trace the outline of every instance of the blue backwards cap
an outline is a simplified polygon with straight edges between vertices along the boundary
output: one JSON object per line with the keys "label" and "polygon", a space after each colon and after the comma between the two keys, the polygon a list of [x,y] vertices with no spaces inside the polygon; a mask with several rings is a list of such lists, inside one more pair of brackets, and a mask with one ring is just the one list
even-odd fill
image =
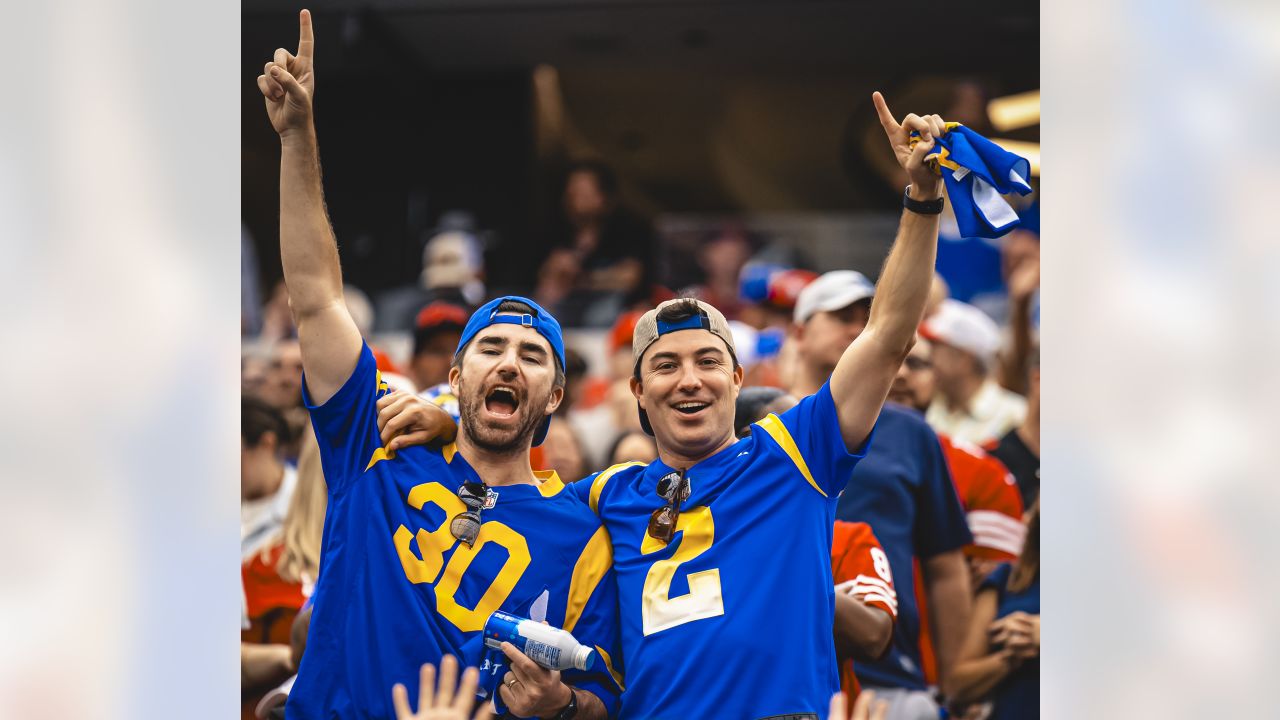
{"label": "blue backwards cap", "polygon": [[[511,324],[532,328],[546,339],[552,348],[559,370],[563,371],[566,365],[563,339],[561,327],[557,320],[532,300],[524,297],[511,295],[495,298],[479,308],[473,313],[463,331],[455,354],[455,358],[480,331],[495,324]],[[508,301],[518,302],[528,306],[534,310],[534,314],[498,314],[498,309],[501,304]],[[535,432],[532,443],[535,447],[541,444],[545,438],[551,421],[551,416],[547,415],[544,421]]]}

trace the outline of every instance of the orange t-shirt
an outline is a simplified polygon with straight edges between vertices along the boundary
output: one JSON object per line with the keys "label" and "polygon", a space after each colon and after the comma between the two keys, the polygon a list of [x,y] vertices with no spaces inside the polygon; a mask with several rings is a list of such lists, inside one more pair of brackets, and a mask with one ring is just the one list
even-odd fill
{"label": "orange t-shirt", "polygon": [[[858,595],[866,604],[879,608],[888,613],[896,622],[897,612],[897,597],[888,559],[869,525],[865,523],[835,521],[832,550],[832,562],[833,578],[837,587],[844,586],[846,591]],[[842,691],[846,694],[850,708],[860,689],[855,673],[852,659],[846,659],[841,662],[840,674]]]}

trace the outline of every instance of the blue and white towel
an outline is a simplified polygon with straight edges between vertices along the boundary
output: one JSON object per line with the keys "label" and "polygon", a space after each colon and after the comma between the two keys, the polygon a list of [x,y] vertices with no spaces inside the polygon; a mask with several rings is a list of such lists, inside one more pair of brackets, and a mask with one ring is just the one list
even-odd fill
{"label": "blue and white towel", "polygon": [[[998,238],[1020,224],[1020,218],[1001,195],[1012,193],[1027,195],[1033,191],[1029,183],[1030,165],[1028,160],[1006,150],[959,123],[948,123],[946,135],[934,138],[936,151],[925,159],[942,176],[962,237]],[[918,133],[912,132],[912,146],[918,139]]]}

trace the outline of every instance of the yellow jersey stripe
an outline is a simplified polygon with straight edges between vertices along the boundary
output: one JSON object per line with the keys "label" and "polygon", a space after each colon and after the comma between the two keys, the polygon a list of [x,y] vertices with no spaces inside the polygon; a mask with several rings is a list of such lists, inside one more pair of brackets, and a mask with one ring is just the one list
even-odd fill
{"label": "yellow jersey stripe", "polygon": [[598,529],[585,546],[572,571],[563,629],[571,632],[582,614],[589,599],[612,565],[613,560],[610,536],[603,526]]}
{"label": "yellow jersey stripe", "polygon": [[599,474],[593,482],[590,490],[589,503],[592,510],[599,515],[598,507],[599,499],[605,486],[611,477],[618,472],[624,469],[635,466],[645,466],[647,463],[637,462],[633,461],[612,466]]}
{"label": "yellow jersey stripe", "polygon": [[789,457],[810,485],[824,497],[828,496],[814,480],[806,463],[789,431],[776,414],[771,414],[756,424],[767,432]]}
{"label": "yellow jersey stripe", "polygon": [[447,464],[451,463],[457,452],[456,442],[443,446],[442,453],[443,457]]}
{"label": "yellow jersey stripe", "polygon": [[600,655],[604,662],[607,669],[617,684],[620,689],[625,691],[625,686],[623,682],[623,677],[613,668],[609,654],[598,645],[594,648]]}

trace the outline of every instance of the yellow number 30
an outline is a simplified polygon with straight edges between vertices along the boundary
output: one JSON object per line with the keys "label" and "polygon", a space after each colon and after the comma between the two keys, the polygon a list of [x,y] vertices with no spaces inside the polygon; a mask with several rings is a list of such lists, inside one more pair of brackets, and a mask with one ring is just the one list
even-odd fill
{"label": "yellow number 30", "polygon": [[[687,574],[689,592],[675,598],[670,597],[670,589],[678,566],[699,556],[711,547],[714,539],[714,523],[710,509],[704,506],[694,508],[680,514],[675,532],[683,532],[683,536],[675,553],[669,558],[655,562],[648,572],[643,588],[642,611],[643,631],[646,636],[692,621],[723,615],[724,611],[719,569],[713,569]],[[646,534],[642,542],[641,554],[650,554],[666,546]]]}
{"label": "yellow number 30", "polygon": [[[532,560],[524,537],[501,522],[491,521],[483,523],[475,547],[459,545],[445,567],[444,554],[458,542],[449,530],[452,518],[466,509],[457,496],[438,483],[431,482],[412,487],[407,502],[419,511],[428,501],[444,511],[444,521],[434,531],[420,529],[414,534],[402,524],[392,537],[407,578],[416,584],[439,582],[434,587],[438,612],[465,633],[482,630],[485,621],[508,597]],[[459,605],[454,596],[459,588],[462,576],[483,547],[491,542],[507,550],[508,557],[499,572],[472,610]],[[416,538],[421,556],[415,555],[409,544]]]}

